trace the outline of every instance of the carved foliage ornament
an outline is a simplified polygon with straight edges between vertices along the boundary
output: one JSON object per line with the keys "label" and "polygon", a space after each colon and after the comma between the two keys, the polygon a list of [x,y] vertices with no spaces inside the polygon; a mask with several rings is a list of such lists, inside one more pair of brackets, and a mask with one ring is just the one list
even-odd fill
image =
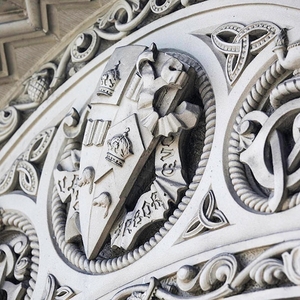
{"label": "carved foliage ornament", "polygon": [[[262,75],[245,100],[239,116],[237,117],[231,137],[229,151],[229,172],[234,187],[238,195],[245,204],[252,209],[263,212],[273,212],[285,210],[299,204],[300,195],[299,172],[299,115],[300,111],[299,102],[299,78],[296,74],[290,79],[285,80],[274,89],[270,88],[272,83],[282,78],[293,71],[297,74],[299,56],[297,50],[298,44],[287,47],[286,30],[283,30],[278,36],[274,50],[278,57],[277,61]],[[270,98],[266,96],[270,93]]]}
{"label": "carved foliage ornament", "polygon": [[[94,273],[107,272],[121,268],[145,254],[159,241],[181,214],[181,210],[176,208],[176,216],[167,220],[171,208],[180,204],[181,209],[185,207],[202,177],[206,163],[206,159],[201,160],[189,190],[180,202],[182,192],[187,189],[187,177],[183,175],[186,165],[183,156],[183,143],[189,130],[195,126],[199,117],[198,92],[202,96],[206,120],[211,128],[204,142],[206,146],[203,156],[207,158],[211,148],[212,136],[214,132],[214,101],[210,86],[200,65],[185,55],[162,53],[153,45],[149,48],[133,46],[117,49],[110,59],[103,74],[118,65],[119,81],[111,95],[98,92],[98,87],[92,97],[90,110],[82,113],[82,118],[78,119],[75,111],[67,117],[69,126],[63,123],[68,138],[71,132],[78,132],[78,137],[72,133],[64,152],[63,157],[54,173],[55,182],[52,217],[54,229],[60,247],[68,259],[79,268]],[[114,114],[109,116],[102,113],[107,105],[114,105],[116,109]],[[61,212],[65,207],[68,203],[65,227],[61,228]],[[141,233],[146,231],[156,235],[147,242],[143,241]],[[81,253],[79,244],[82,239],[85,256]],[[155,234],[157,226],[161,226],[165,222],[165,227]],[[128,254],[115,258],[118,253],[122,254],[127,249]],[[75,117],[73,124],[69,119],[71,115]],[[69,251],[77,247],[79,251],[72,251],[71,257]],[[126,57],[126,52],[130,50],[130,57]],[[100,77],[99,85],[103,86],[103,81]],[[133,252],[128,251],[138,246]],[[105,260],[107,256],[114,259]],[[197,91],[193,90],[196,83]],[[209,106],[210,114],[206,113]]]}
{"label": "carved foliage ornament", "polygon": [[54,275],[50,274],[49,274],[47,278],[47,282],[45,287],[44,294],[42,300],[68,300],[74,297],[76,294],[70,287],[66,286],[59,286],[56,279]]}
{"label": "carved foliage ornament", "polygon": [[[279,244],[269,248],[245,266],[241,265],[237,256],[229,253],[223,253],[212,258],[200,267],[187,265],[181,267],[176,274],[176,284],[173,284],[174,289],[167,288],[163,281],[152,278],[149,284],[142,284],[126,288],[117,293],[112,299],[117,300],[129,299],[132,300],[140,299],[144,300],[157,299],[166,299],[170,300],[181,299],[197,299],[201,300],[208,299],[219,299],[241,293],[247,285],[255,286],[257,283],[260,287],[281,286],[300,285],[299,255],[300,251],[299,240],[295,240]],[[260,297],[258,294],[253,297]]]}

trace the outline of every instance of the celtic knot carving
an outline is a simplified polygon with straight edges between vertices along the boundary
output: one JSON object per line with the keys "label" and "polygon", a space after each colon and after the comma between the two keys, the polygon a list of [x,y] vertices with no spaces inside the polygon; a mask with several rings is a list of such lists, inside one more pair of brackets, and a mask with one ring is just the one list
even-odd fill
{"label": "celtic knot carving", "polygon": [[43,131],[38,136],[33,139],[25,151],[19,156],[6,173],[0,180],[0,195],[10,192],[16,188],[18,183],[21,189],[28,195],[32,196],[36,196],[38,190],[39,176],[37,165],[42,162],[47,152],[49,146],[52,140],[55,133],[55,128],[51,128]]}
{"label": "celtic knot carving", "polygon": [[272,23],[268,22],[256,22],[245,26],[239,23],[227,23],[217,28],[212,34],[212,41],[214,45],[218,50],[227,55],[226,62],[226,75],[229,82],[233,84],[243,71],[249,61],[250,56],[258,54],[276,35],[279,31],[279,27]]}
{"label": "celtic knot carving", "polygon": [[221,228],[228,225],[228,222],[224,214],[217,208],[216,201],[214,194],[211,189],[203,198],[200,202],[199,210],[197,214],[189,223],[185,231],[182,236],[183,239],[191,238],[202,232],[206,230],[213,230]]}
{"label": "celtic knot carving", "polygon": [[[298,58],[297,45],[287,47],[286,31],[282,30],[276,39],[274,51],[278,57],[278,61],[273,64],[257,82],[246,99],[234,126],[234,131],[231,136],[229,151],[229,173],[235,189],[242,202],[252,209],[263,212],[275,212],[287,209],[299,204],[299,155],[299,99],[299,91],[297,87],[299,80],[295,71],[299,66],[297,62]],[[294,70],[294,77],[287,79],[280,83],[273,90],[271,83],[290,74]],[[265,111],[259,110],[258,106],[263,107],[261,100],[265,101]],[[267,93],[271,94],[269,98],[263,97]]]}

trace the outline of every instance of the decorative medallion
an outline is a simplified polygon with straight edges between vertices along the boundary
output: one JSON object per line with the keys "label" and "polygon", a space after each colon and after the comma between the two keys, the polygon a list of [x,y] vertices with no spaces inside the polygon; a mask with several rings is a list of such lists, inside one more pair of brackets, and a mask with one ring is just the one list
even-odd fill
{"label": "decorative medallion", "polygon": [[[299,118],[300,114],[299,97],[300,93],[298,71],[299,48],[298,44],[287,46],[286,30],[282,30],[278,37],[273,51],[277,54],[278,59],[258,80],[245,101],[236,120],[231,137],[229,151],[229,171],[233,186],[243,203],[253,210],[263,212],[278,212],[298,205],[300,201],[299,162],[299,153],[298,149],[299,139]],[[292,78],[285,79],[293,70],[294,74]],[[274,88],[272,84],[276,82],[283,81]]]}
{"label": "decorative medallion", "polygon": [[[91,106],[80,116],[74,108],[62,124],[68,141],[63,155],[54,173],[55,184],[53,197],[52,218],[55,233],[59,246],[71,264],[87,272],[96,273],[109,272],[126,266],[132,261],[126,253],[134,253],[134,261],[148,251],[165,235],[172,224],[167,218],[177,211],[177,216],[185,207],[202,176],[211,146],[214,129],[214,101],[210,86],[201,67],[197,62],[185,55],[177,53],[166,53],[158,51],[154,43],[150,48],[139,46],[132,46],[116,49],[108,62],[103,74],[108,77],[114,71],[119,81],[113,94],[99,93],[99,87],[107,85],[102,76],[98,86],[91,99]],[[201,156],[192,163],[187,159],[189,143],[188,136],[198,135],[199,126],[203,126],[205,122],[209,122],[211,127],[206,140],[201,142],[205,148]],[[204,106],[205,120],[199,120],[202,102]],[[60,218],[62,210],[66,211],[62,227]],[[206,113],[209,106],[211,113]],[[186,188],[191,181],[190,189]],[[194,176],[195,171],[200,175]],[[180,203],[181,209],[176,208]]]}

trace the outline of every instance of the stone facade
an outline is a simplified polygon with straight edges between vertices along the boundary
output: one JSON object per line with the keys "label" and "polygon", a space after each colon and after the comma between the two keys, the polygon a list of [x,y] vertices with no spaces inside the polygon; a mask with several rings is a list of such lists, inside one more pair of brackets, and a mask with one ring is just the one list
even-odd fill
{"label": "stone facade", "polygon": [[[99,2],[63,1],[59,4],[42,1],[25,4],[21,1],[13,19],[12,6],[7,4],[0,45],[2,90],[3,98],[0,114],[0,299],[112,299],[116,300],[185,299],[300,299],[300,231],[299,227],[300,179],[300,155],[297,149],[300,139],[299,21],[300,5],[297,1],[208,1],[151,0],[145,1],[119,0],[105,5]],[[48,38],[58,29],[52,25],[56,11],[73,11],[70,23],[77,14],[85,19],[62,37],[57,47],[43,54],[33,67],[15,81],[18,68],[5,67],[14,61],[4,45],[18,39],[11,32],[22,32],[21,23],[25,17],[39,25]],[[7,26],[8,22],[14,25],[10,32]]]}

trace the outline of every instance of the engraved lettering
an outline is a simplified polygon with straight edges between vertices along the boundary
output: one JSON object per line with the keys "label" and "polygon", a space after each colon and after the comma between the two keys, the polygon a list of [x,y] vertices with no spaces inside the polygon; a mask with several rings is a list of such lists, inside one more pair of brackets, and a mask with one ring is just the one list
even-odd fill
{"label": "engraved lettering", "polygon": [[162,171],[161,172],[163,176],[169,177],[173,176],[176,170],[176,165],[177,161],[176,160],[172,163],[168,164],[167,163],[163,165]]}
{"label": "engraved lettering", "polygon": [[173,156],[174,156],[174,149],[166,148],[162,148],[161,152],[159,153],[163,154],[160,158],[161,161],[164,161]]}

